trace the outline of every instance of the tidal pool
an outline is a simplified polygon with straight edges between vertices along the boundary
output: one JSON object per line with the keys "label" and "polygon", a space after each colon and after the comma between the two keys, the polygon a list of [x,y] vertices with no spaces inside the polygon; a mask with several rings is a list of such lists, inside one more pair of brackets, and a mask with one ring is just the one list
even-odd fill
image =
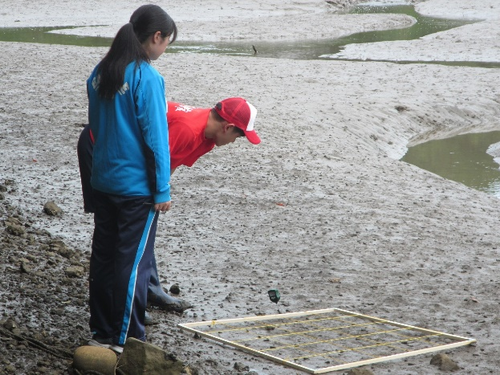
{"label": "tidal pool", "polygon": [[[430,34],[471,23],[470,21],[426,17],[417,13],[412,5],[366,6],[361,5],[354,8],[351,13],[359,14],[364,13],[393,13],[404,14],[414,17],[417,21],[413,26],[401,29],[380,31],[362,32],[338,39],[312,40],[293,42],[224,42],[214,43],[184,42],[180,40],[167,49],[166,53],[207,53],[295,59],[329,59],[328,56],[339,52],[343,46],[353,43],[368,43],[380,41],[403,40],[415,39]],[[63,29],[71,29],[71,27],[38,27],[34,28],[0,28],[0,41],[40,43],[86,46],[109,46],[112,40],[111,38],[89,37],[53,33],[49,31]],[[254,53],[253,46],[257,49],[258,53]]]}
{"label": "tidal pool", "polygon": [[500,142],[500,130],[486,133],[472,133],[439,140],[434,140],[411,147],[401,160],[412,164],[448,179],[458,182],[475,189],[500,197],[500,172],[499,165],[495,162],[493,157],[487,153],[488,148],[493,144]]}

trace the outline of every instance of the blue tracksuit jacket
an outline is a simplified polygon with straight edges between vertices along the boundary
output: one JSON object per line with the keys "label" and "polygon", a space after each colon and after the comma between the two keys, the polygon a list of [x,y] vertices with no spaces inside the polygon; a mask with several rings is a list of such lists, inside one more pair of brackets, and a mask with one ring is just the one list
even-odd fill
{"label": "blue tracksuit jacket", "polygon": [[154,203],[170,202],[170,163],[164,78],[149,63],[143,62],[139,65],[133,62],[127,66],[123,86],[112,100],[104,100],[98,97],[97,91],[99,80],[96,67],[87,81],[87,88],[89,103],[89,123],[95,139],[91,184],[94,189],[110,194],[125,196],[154,196]]}

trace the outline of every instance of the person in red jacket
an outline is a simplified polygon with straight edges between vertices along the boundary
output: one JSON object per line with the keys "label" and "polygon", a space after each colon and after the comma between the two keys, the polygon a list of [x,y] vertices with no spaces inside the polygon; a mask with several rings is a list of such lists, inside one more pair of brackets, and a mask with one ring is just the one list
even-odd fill
{"label": "person in red jacket", "polygon": [[[243,98],[234,97],[221,100],[212,108],[199,108],[175,102],[168,102],[167,120],[169,133],[170,161],[171,175],[181,164],[190,167],[202,156],[210,151],[216,146],[223,146],[231,143],[240,137],[245,137],[253,144],[260,144],[260,139],[254,129],[254,125],[257,112],[256,108]],[[94,212],[93,192],[90,181],[92,166],[93,137],[88,124],[81,133],[77,147],[84,205],[84,211],[88,213]],[[153,257],[151,268],[151,275],[148,288],[148,303],[166,310],[181,313],[192,307],[191,303],[173,297],[165,292],[160,283],[157,270],[155,257]]]}

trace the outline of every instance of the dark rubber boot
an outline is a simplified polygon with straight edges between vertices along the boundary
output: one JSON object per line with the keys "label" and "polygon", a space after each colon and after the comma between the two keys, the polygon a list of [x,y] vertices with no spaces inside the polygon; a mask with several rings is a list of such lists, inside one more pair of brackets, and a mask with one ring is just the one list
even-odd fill
{"label": "dark rubber boot", "polygon": [[164,291],[160,283],[155,259],[153,257],[151,274],[149,283],[148,288],[148,295],[147,300],[150,305],[159,307],[159,308],[168,312],[174,312],[182,314],[184,311],[193,307],[191,303],[171,296]]}

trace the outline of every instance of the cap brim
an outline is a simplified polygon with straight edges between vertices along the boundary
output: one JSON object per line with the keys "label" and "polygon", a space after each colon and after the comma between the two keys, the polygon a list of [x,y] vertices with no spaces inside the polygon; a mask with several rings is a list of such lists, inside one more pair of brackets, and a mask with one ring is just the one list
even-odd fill
{"label": "cap brim", "polygon": [[248,131],[250,132],[245,132],[246,137],[250,143],[255,144],[255,145],[260,143],[261,142],[260,138],[255,131]]}

